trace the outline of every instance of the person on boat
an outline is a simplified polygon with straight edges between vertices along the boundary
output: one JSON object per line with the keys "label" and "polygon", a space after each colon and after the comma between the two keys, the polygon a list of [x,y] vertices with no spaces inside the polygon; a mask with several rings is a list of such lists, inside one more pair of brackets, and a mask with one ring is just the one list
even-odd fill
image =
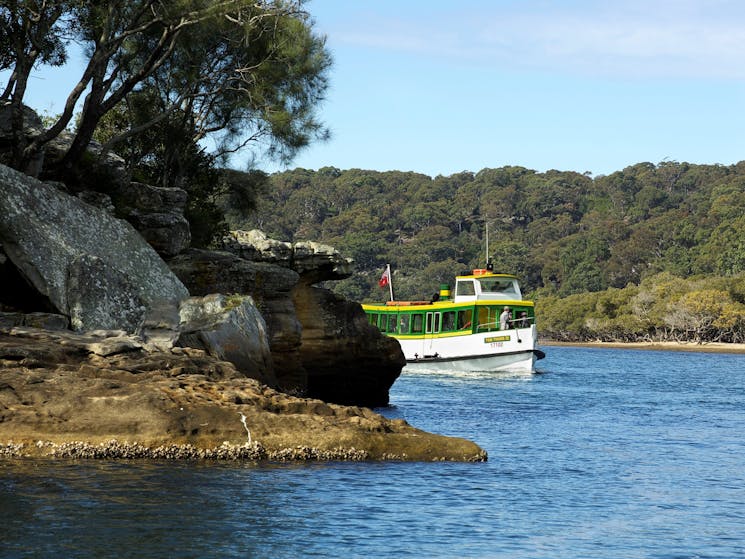
{"label": "person on boat", "polygon": [[505,330],[509,329],[511,318],[511,314],[509,306],[505,306],[503,311],[500,316],[500,329]]}
{"label": "person on boat", "polygon": [[530,322],[526,311],[523,311],[519,313],[517,324],[518,329],[519,328],[526,328],[530,326]]}

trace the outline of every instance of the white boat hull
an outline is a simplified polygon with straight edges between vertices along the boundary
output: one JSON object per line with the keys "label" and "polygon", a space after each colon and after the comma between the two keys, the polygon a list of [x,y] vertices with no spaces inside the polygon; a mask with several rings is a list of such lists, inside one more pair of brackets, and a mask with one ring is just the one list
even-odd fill
{"label": "white boat hull", "polygon": [[487,371],[519,371],[530,372],[534,370],[535,362],[543,356],[542,352],[536,349],[537,333],[535,326],[524,328],[451,337],[435,337],[420,339],[398,339],[407,362],[406,370],[422,370],[464,372]]}

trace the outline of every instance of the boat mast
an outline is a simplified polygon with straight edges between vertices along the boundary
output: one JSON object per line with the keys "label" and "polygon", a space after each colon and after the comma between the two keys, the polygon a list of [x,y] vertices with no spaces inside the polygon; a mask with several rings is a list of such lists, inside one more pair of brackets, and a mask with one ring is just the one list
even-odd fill
{"label": "boat mast", "polygon": [[489,259],[489,237],[488,222],[489,221],[485,220],[485,232],[486,230],[485,238],[486,236],[485,249],[486,252],[485,257],[485,261],[488,265]]}
{"label": "boat mast", "polygon": [[488,222],[489,221],[485,220],[485,233],[486,231],[485,238],[486,238],[485,247],[486,254],[485,255],[486,268],[489,272],[493,272],[493,265],[492,260],[489,253],[489,235]]}

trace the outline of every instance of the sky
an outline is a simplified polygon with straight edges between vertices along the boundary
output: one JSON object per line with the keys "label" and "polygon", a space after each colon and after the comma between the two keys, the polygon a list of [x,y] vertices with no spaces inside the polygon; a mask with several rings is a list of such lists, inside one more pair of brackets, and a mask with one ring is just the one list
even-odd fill
{"label": "sky", "polygon": [[729,164],[745,159],[745,2],[712,0],[635,0],[613,1],[571,0],[312,0],[306,5],[334,58],[329,94],[319,113],[332,131],[332,141],[309,148],[290,165],[313,169],[324,167],[414,171],[433,176],[518,164],[541,172],[552,169],[608,174],[639,162],[680,161]]}
{"label": "sky", "polygon": [[[294,167],[416,171],[433,177],[516,164],[541,172],[552,169],[604,175],[640,162],[674,161],[726,165],[745,159],[745,3],[740,0],[407,0],[309,0],[306,4],[318,32],[325,35],[334,61],[327,98],[318,108],[318,115],[331,131],[332,140],[307,147],[287,168],[260,162],[257,166],[271,172]],[[28,102],[37,109],[60,112],[63,96],[58,93],[70,71],[41,70],[31,83]]]}

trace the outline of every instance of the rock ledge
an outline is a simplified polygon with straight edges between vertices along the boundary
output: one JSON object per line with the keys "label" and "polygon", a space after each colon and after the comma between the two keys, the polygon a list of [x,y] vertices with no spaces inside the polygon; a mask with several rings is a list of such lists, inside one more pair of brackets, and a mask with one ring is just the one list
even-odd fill
{"label": "rock ledge", "polygon": [[[329,404],[320,400],[290,396],[244,377],[233,365],[191,348],[176,348],[172,351],[147,352],[112,335],[116,343],[107,344],[107,337],[92,343],[90,336],[63,335],[29,328],[14,328],[0,332],[0,457],[204,459],[211,460],[335,460],[484,461],[487,454],[475,444],[464,439],[431,434],[412,427],[403,420],[390,420],[366,408]],[[108,350],[100,352],[98,343]]]}

